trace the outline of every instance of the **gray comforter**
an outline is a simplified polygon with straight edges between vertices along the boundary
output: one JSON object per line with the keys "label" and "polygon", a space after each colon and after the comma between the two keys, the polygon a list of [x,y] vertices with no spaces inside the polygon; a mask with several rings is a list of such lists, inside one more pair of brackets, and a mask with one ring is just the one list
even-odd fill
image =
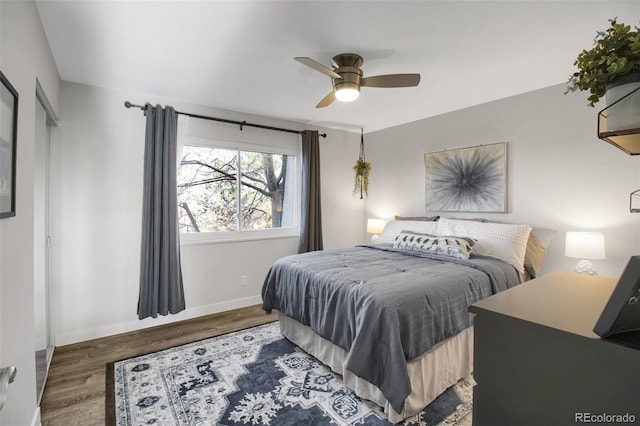
{"label": "gray comforter", "polygon": [[479,257],[463,260],[395,250],[390,246],[378,245],[312,252],[281,258],[273,264],[264,282],[262,292],[264,310],[269,313],[274,309],[308,326],[317,333],[350,353],[346,368],[358,376],[378,386],[396,412],[401,412],[405,400],[411,391],[406,363],[428,350],[438,342],[454,335],[471,325],[472,319],[466,308],[475,302],[519,283],[518,274],[512,266],[494,259]]}

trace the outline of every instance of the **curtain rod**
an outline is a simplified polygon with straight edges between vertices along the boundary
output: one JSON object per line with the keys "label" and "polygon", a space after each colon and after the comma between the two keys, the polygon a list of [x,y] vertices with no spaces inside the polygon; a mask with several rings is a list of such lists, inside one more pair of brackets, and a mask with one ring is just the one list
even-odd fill
{"label": "curtain rod", "polygon": [[[194,114],[177,111],[175,112],[179,114],[185,115],[190,117],[233,124],[239,125],[242,132],[244,126],[252,127],[276,131],[291,133],[302,134],[304,131],[295,130],[263,125],[259,124],[249,123],[245,121],[239,121]],[[123,105],[127,108],[133,108],[131,107],[139,108],[145,112],[147,108],[146,105],[136,105],[126,100]],[[318,135],[326,139],[326,132]]]}

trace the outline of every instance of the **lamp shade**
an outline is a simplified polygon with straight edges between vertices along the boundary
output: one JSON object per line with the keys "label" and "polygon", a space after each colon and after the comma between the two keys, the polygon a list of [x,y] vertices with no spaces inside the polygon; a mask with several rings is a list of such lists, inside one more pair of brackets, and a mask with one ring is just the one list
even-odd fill
{"label": "lamp shade", "polygon": [[573,258],[593,260],[601,260],[605,259],[605,247],[604,236],[602,233],[592,232],[567,232],[566,235],[565,252],[565,256]]}
{"label": "lamp shade", "polygon": [[380,219],[373,219],[369,218],[367,222],[367,227],[366,231],[367,233],[376,234],[380,234],[383,232],[384,228],[384,220]]}

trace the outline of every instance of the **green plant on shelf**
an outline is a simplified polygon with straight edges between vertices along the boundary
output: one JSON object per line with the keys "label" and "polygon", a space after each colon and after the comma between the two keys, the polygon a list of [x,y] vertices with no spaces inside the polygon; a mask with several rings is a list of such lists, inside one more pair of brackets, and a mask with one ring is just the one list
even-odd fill
{"label": "green plant on shelf", "polygon": [[594,106],[605,94],[607,90],[607,85],[617,78],[633,72],[640,72],[640,33],[637,26],[633,32],[630,26],[619,22],[614,19],[609,19],[610,25],[608,29],[598,32],[592,48],[579,53],[574,63],[578,70],[569,77],[569,91],[581,90],[590,92],[588,99],[590,106]]}

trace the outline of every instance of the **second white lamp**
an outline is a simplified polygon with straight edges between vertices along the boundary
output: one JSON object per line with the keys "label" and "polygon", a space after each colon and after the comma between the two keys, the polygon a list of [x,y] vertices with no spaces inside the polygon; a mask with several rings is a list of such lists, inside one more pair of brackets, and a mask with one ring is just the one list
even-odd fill
{"label": "second white lamp", "polygon": [[592,275],[596,275],[596,270],[590,260],[601,260],[605,259],[605,249],[604,234],[596,232],[566,232],[565,256],[573,258],[581,259],[576,266],[575,271],[581,273]]}
{"label": "second white lamp", "polygon": [[367,221],[367,225],[366,232],[372,234],[371,241],[375,241],[383,231],[385,225],[385,221],[381,219],[375,219],[369,218]]}

